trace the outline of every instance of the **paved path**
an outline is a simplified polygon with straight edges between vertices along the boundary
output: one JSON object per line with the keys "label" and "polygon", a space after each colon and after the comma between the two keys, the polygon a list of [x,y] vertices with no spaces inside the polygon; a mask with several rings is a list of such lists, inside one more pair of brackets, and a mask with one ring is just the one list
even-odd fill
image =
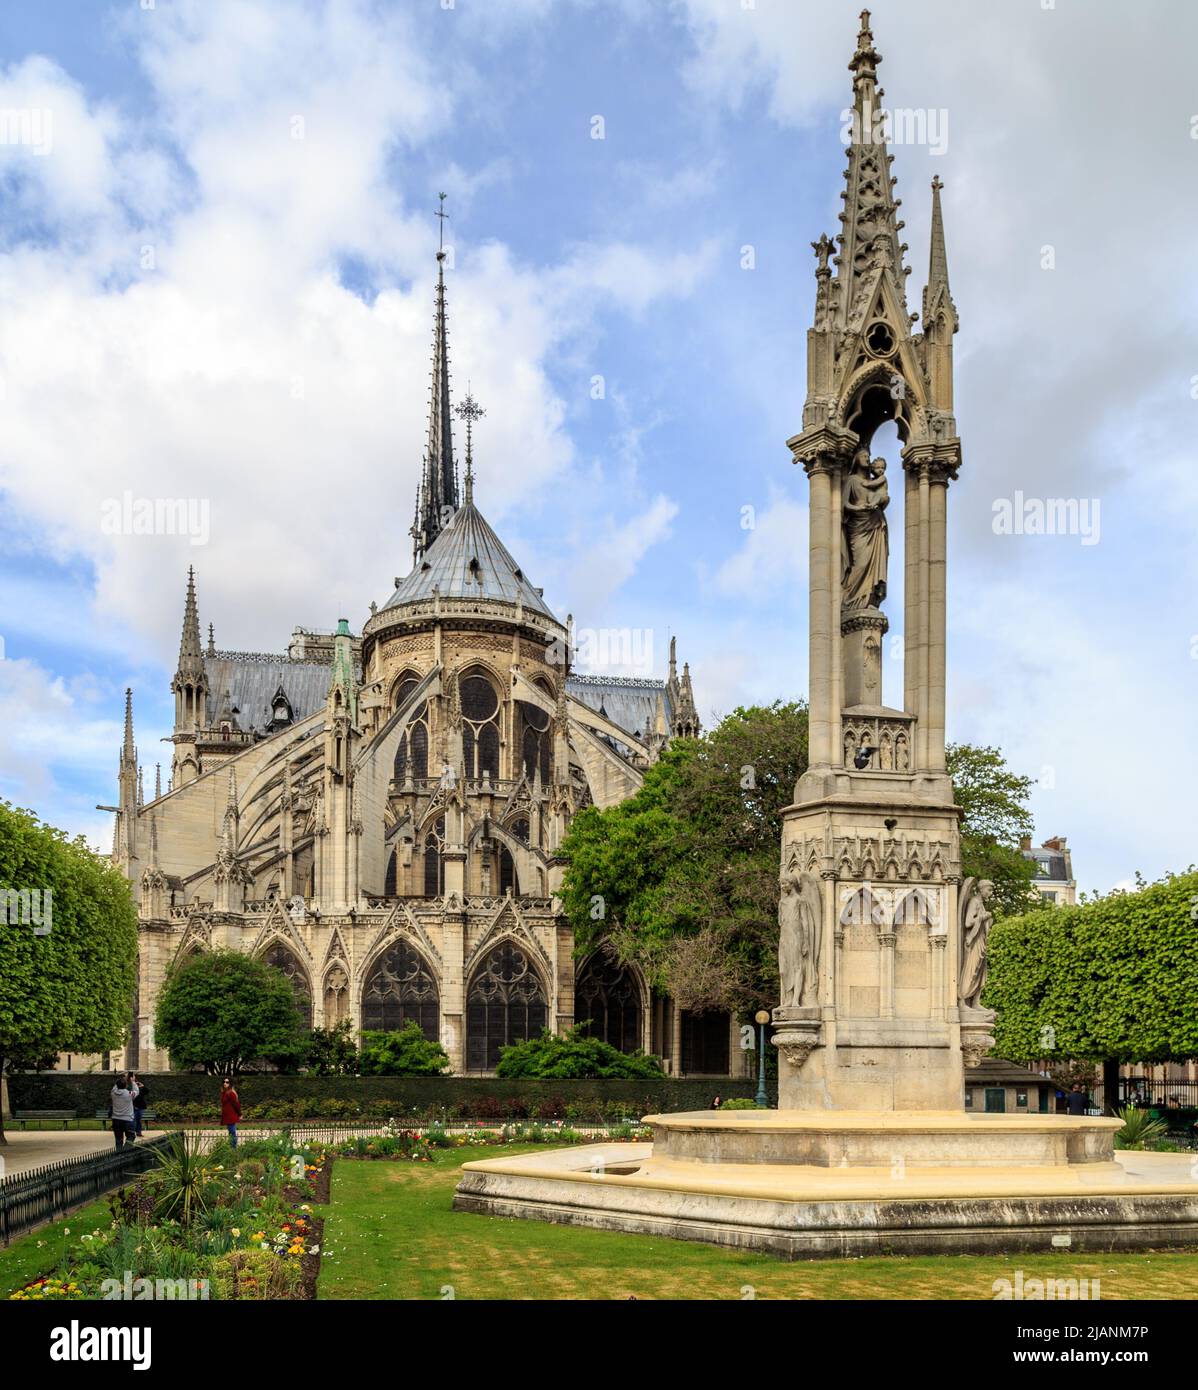
{"label": "paved path", "polygon": [[115,1148],[111,1131],[91,1130],[59,1131],[33,1131],[6,1130],[7,1145],[0,1145],[0,1164],[4,1165],[0,1176],[11,1176],[35,1168],[100,1152],[109,1152]]}

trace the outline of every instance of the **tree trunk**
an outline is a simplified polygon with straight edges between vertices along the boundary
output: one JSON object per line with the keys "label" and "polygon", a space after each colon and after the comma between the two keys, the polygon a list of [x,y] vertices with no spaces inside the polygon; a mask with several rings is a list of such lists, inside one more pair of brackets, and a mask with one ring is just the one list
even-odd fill
{"label": "tree trunk", "polygon": [[0,1053],[0,1144],[4,1145],[8,1143],[3,1124],[5,1107],[8,1099],[7,1085],[5,1077],[5,1057]]}
{"label": "tree trunk", "polygon": [[1119,1082],[1119,1070],[1120,1064],[1118,1060],[1107,1058],[1102,1061],[1102,1074],[1104,1093],[1104,1113],[1109,1116],[1114,1116],[1118,1102]]}

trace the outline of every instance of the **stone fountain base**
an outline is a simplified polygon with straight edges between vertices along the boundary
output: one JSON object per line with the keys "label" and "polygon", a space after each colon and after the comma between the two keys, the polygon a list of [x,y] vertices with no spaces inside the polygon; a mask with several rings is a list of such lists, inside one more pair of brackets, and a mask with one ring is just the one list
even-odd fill
{"label": "stone fountain base", "polygon": [[743,1111],[650,1116],[653,1144],[608,1144],[467,1163],[453,1203],[456,1210],[703,1241],[797,1258],[893,1253],[916,1254],[1068,1249],[1086,1251],[1198,1245],[1198,1183],[1192,1175],[1190,1154],[1112,1153],[1117,1121],[1043,1116],[971,1116],[950,1111],[916,1115]]}

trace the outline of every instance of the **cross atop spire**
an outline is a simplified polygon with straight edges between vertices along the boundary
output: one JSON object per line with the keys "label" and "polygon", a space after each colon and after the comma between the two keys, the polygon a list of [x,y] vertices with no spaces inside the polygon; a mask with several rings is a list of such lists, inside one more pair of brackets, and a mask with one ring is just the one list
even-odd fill
{"label": "cross atop spire", "polygon": [[473,468],[472,445],[472,426],[475,421],[484,417],[486,412],[474,399],[468,382],[467,396],[454,410],[455,415],[466,422],[466,462],[465,485],[465,502],[469,505],[473,503]]}
{"label": "cross atop spire", "polygon": [[443,241],[445,194],[441,192],[439,208],[435,215],[440,219],[439,249],[436,255],[438,270],[435,305],[433,353],[428,434],[423,463],[423,474],[417,497],[415,521],[411,531],[414,543],[413,560],[417,564],[448,522],[459,505],[457,477],[453,458],[450,385],[444,268],[446,257]]}

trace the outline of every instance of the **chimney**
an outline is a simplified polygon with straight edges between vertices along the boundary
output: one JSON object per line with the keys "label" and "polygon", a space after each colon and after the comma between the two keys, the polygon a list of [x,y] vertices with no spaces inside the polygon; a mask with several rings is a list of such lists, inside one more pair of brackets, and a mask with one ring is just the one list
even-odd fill
{"label": "chimney", "polygon": [[1055,836],[1044,841],[1043,848],[1059,853],[1064,852],[1066,845],[1066,841],[1065,837]]}
{"label": "chimney", "polygon": [[1029,835],[1025,835],[1021,837],[1020,846],[1021,851],[1027,852],[1031,850],[1032,846],[1032,837]]}

